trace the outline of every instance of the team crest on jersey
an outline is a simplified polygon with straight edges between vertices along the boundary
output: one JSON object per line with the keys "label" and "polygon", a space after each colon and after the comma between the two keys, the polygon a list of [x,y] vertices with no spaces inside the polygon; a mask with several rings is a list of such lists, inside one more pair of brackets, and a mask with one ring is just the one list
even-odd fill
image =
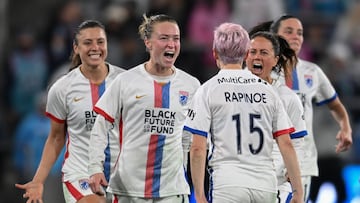
{"label": "team crest on jersey", "polygon": [[187,91],[179,91],[179,101],[181,105],[186,105],[188,100],[189,94]]}
{"label": "team crest on jersey", "polygon": [[87,190],[89,187],[89,183],[87,179],[82,179],[84,180],[79,180],[79,185],[82,190]]}
{"label": "team crest on jersey", "polygon": [[312,75],[304,75],[305,80],[305,84],[309,87],[312,87],[313,83],[313,79]]}

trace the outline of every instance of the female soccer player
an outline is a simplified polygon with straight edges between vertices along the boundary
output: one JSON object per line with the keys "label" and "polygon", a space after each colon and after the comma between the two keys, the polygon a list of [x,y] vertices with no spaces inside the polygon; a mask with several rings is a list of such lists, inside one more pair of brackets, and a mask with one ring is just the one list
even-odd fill
{"label": "female soccer player", "polygon": [[289,134],[294,131],[293,127],[279,97],[270,84],[248,71],[242,69],[243,62],[248,51],[249,41],[248,33],[240,25],[229,23],[223,23],[214,31],[213,54],[217,65],[220,69],[218,74],[203,84],[197,91],[193,100],[193,106],[186,121],[185,130],[189,131],[194,134],[190,155],[190,165],[196,200],[199,203],[207,202],[204,192],[204,179],[207,139],[210,132],[212,145],[210,150],[209,163],[211,180],[210,195],[211,202],[257,202],[272,203],[276,201],[277,185],[276,173],[273,165],[272,152],[274,139],[276,140],[288,171],[294,194],[291,202],[302,202],[303,193],[299,167],[295,151],[292,145]]}
{"label": "female soccer player", "polygon": [[[33,180],[25,184],[16,184],[16,187],[26,190],[23,197],[28,198],[28,202],[42,202],[42,196],[44,188],[44,183],[54,163],[57,159],[66,142],[66,150],[62,169],[63,177],[63,187],[65,202],[70,203],[106,202],[103,194],[99,195],[92,192],[89,185],[89,178],[88,167],[89,161],[88,150],[90,139],[90,135],[96,116],[92,108],[108,86],[120,72],[124,70],[105,62],[107,55],[107,40],[104,27],[100,22],[89,20],[81,23],[76,31],[73,47],[73,65],[69,73],[57,80],[51,87],[48,94],[48,100],[46,108],[46,113],[51,120],[51,130],[44,148],[41,161]],[[107,143],[107,148],[101,153],[108,158],[102,169],[104,173],[109,174],[111,169],[115,163],[119,148],[115,143]],[[117,137],[119,124],[119,121],[114,121],[112,130],[104,132],[106,141],[111,137]]]}
{"label": "female soccer player", "polygon": [[180,31],[177,23],[172,17],[165,15],[156,15],[148,17],[144,15],[143,23],[139,27],[139,32],[150,55],[149,60],[133,68],[122,74],[115,80],[95,106],[95,111],[99,114],[94,125],[91,138],[90,151],[90,170],[92,182],[91,186],[94,192],[98,192],[103,184],[107,184],[102,172],[103,152],[106,144],[105,133],[115,118],[121,117],[123,124],[121,134],[122,143],[118,162],[109,183],[108,192],[113,193],[113,202],[133,202],[150,203],[154,202],[161,203],[170,202],[177,203],[188,202],[189,189],[183,164],[183,148],[182,143],[184,122],[193,96],[200,83],[197,79],[174,66],[180,51]]}
{"label": "female soccer player", "polygon": [[[307,135],[305,120],[303,116],[304,112],[300,99],[297,96],[290,88],[283,84],[278,80],[272,78],[271,74],[273,71],[285,73],[286,77],[291,77],[290,73],[292,68],[296,62],[296,57],[295,53],[284,39],[277,35],[270,32],[255,32],[250,37],[251,40],[249,53],[246,60],[247,68],[254,74],[265,80],[271,84],[279,95],[290,119],[296,130],[290,134],[292,142],[296,151],[299,162],[301,172],[303,172],[302,161],[305,152],[304,149],[304,136]],[[291,199],[292,193],[291,184],[287,181],[286,174],[286,169],[279,149],[276,143],[274,143],[273,155],[278,182],[278,189],[277,202],[286,203]]]}

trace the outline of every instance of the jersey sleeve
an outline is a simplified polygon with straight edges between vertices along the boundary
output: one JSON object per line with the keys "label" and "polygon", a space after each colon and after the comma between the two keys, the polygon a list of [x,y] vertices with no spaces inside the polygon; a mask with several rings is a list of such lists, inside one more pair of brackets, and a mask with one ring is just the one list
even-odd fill
{"label": "jersey sleeve", "polygon": [[276,108],[275,114],[273,120],[273,136],[274,138],[280,136],[280,135],[289,134],[295,131],[295,130],[291,121],[286,111],[280,98],[276,97],[275,98],[275,110]]}
{"label": "jersey sleeve", "polygon": [[66,88],[62,87],[63,81],[64,80],[59,80],[59,81],[52,85],[50,89],[49,89],[46,107],[46,115],[55,121],[61,123],[65,122],[67,113],[66,102]]}
{"label": "jersey sleeve", "polygon": [[300,100],[295,93],[293,97],[289,97],[289,103],[287,107],[287,112],[291,121],[294,126],[295,130],[294,132],[290,134],[292,140],[293,139],[303,137],[307,135],[306,125],[304,117],[304,110]]}
{"label": "jersey sleeve", "polygon": [[107,134],[108,129],[113,125],[103,117],[101,116],[97,116],[93,128],[91,132],[89,148],[89,164],[88,168],[90,176],[91,175],[103,172],[103,164],[105,161],[105,155],[104,151],[108,143]]}
{"label": "jersey sleeve", "polygon": [[122,101],[121,94],[120,89],[121,91],[121,78],[117,77],[110,85],[95,105],[94,107],[94,111],[99,114],[101,115],[107,120],[112,123],[116,120],[114,119],[120,117],[120,109],[122,105]]}
{"label": "jersey sleeve", "polygon": [[319,88],[316,95],[315,96],[316,101],[316,105],[322,105],[330,102],[334,100],[337,96],[336,92],[334,88],[328,78],[325,74],[320,67],[317,66],[316,70],[317,72],[319,83]]}
{"label": "jersey sleeve", "polygon": [[185,123],[184,130],[187,131],[192,132],[190,133],[200,135],[206,137],[207,137],[208,133],[210,129],[210,125],[211,121],[209,105],[207,99],[205,98],[209,98],[205,95],[205,90],[204,86],[201,86],[196,92],[192,101]]}
{"label": "jersey sleeve", "polygon": [[[196,91],[200,86],[200,82],[195,78],[191,77],[192,80],[189,80],[189,81],[191,84],[192,89],[191,92],[191,97],[189,105],[188,114],[189,116],[189,113],[193,112],[192,109],[194,101],[194,98]],[[182,142],[184,151],[187,151],[187,153],[190,149],[192,141],[192,133],[188,131],[184,130],[183,131]]]}

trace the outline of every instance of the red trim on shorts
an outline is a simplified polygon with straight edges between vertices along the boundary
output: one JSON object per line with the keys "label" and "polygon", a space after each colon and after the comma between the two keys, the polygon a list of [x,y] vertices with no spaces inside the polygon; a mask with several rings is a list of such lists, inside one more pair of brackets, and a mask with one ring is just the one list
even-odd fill
{"label": "red trim on shorts", "polygon": [[113,199],[112,203],[118,203],[118,199],[116,195],[113,195],[114,198]]}
{"label": "red trim on shorts", "polygon": [[67,188],[73,197],[78,201],[82,198],[85,197],[69,182],[65,182],[65,184]]}

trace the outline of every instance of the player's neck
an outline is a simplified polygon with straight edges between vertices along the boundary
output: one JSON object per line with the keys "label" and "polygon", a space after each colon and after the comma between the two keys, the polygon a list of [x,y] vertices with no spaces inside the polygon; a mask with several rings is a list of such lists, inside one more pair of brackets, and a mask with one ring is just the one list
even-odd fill
{"label": "player's neck", "polygon": [[155,64],[151,62],[153,61],[149,61],[147,62],[146,62],[144,66],[145,66],[145,70],[152,75],[159,76],[169,76],[175,73],[174,69],[172,67],[168,67],[160,66],[159,64]]}
{"label": "player's neck", "polygon": [[83,65],[80,66],[80,70],[82,73],[91,83],[96,84],[101,84],[105,79],[109,71],[108,67],[105,63],[95,68],[88,66],[86,67]]}
{"label": "player's neck", "polygon": [[240,64],[227,64],[225,65],[221,65],[220,68],[221,69],[236,70],[241,70],[242,69],[242,65]]}

